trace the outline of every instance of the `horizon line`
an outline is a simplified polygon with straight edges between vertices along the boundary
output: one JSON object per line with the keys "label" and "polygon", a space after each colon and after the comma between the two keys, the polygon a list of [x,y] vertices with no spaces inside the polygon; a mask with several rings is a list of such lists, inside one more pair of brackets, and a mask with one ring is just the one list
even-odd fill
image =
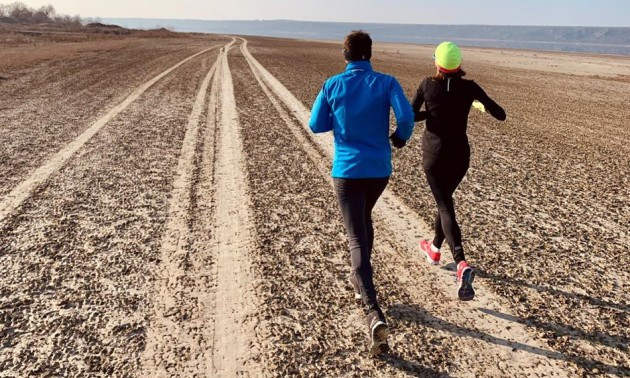
{"label": "horizon line", "polygon": [[111,17],[94,16],[90,17],[81,17],[84,18],[116,19],[160,20],[187,21],[234,22],[279,22],[320,23],[351,24],[395,25],[416,26],[422,25],[427,26],[496,26],[519,27],[552,27],[556,28],[569,27],[596,28],[607,28],[630,29],[630,26],[594,25],[557,25],[541,24],[537,25],[533,24],[482,24],[468,23],[464,24],[448,23],[406,23],[384,22],[343,21],[300,20],[292,19],[207,19],[185,18],[170,18],[148,17]]}

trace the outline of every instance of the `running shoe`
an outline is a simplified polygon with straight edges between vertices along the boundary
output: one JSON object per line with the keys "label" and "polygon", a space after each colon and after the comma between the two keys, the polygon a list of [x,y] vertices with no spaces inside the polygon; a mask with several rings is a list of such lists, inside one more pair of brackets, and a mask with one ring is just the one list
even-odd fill
{"label": "running shoe", "polygon": [[463,301],[469,301],[474,298],[475,292],[473,286],[473,282],[475,275],[475,273],[472,267],[470,267],[466,261],[461,261],[457,266],[458,298]]}
{"label": "running shoe", "polygon": [[385,318],[380,308],[372,309],[368,314],[367,319],[371,337],[370,354],[374,356],[387,352],[389,350],[389,346],[387,342],[387,338],[389,334],[389,329],[386,323]]}
{"label": "running shoe", "polygon": [[441,259],[441,254],[439,251],[437,252],[432,251],[431,242],[427,240],[421,240],[420,243],[420,248],[425,255],[428,262],[433,265],[439,265],[440,257]]}
{"label": "running shoe", "polygon": [[363,299],[362,298],[357,280],[354,272],[352,272],[349,277],[349,280],[354,290],[354,299],[359,300]]}

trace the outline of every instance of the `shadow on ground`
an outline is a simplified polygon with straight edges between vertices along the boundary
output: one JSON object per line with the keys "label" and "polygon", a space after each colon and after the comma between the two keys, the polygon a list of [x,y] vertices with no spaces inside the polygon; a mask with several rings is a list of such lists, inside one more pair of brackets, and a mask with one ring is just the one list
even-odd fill
{"label": "shadow on ground", "polygon": [[551,332],[557,337],[567,336],[573,338],[580,338],[595,343],[622,350],[627,353],[630,341],[627,337],[610,335],[600,332],[587,332],[573,326],[552,322],[544,322],[534,319],[525,319],[493,310],[484,308],[478,308],[480,312],[509,321],[519,323],[528,326],[533,326],[539,329]]}
{"label": "shadow on ground", "polygon": [[547,286],[534,284],[514,278],[501,276],[491,272],[476,268],[476,272],[479,277],[499,283],[503,284],[520,286],[532,289],[541,292],[545,292],[554,296],[563,296],[573,300],[584,302],[594,306],[603,307],[607,307],[626,312],[630,314],[630,306],[627,304],[613,302],[600,299],[599,297],[567,292],[562,290]]}
{"label": "shadow on ground", "polygon": [[423,366],[415,362],[409,361],[406,360],[394,352],[389,352],[378,357],[378,359],[399,370],[409,376],[416,377],[449,377],[448,375],[444,374],[432,369]]}
{"label": "shadow on ground", "polygon": [[[566,355],[558,352],[504,339],[473,329],[466,328],[436,317],[432,315],[423,308],[414,304],[397,304],[390,307],[387,312],[388,316],[398,321],[416,323],[422,326],[429,327],[456,335],[462,337],[472,337],[490,343],[510,348],[514,351],[518,351],[535,354],[548,358],[569,362],[589,371],[596,369],[606,374],[626,374],[630,373],[629,369],[617,367],[571,354]],[[481,310],[481,312],[488,313],[487,311]]]}

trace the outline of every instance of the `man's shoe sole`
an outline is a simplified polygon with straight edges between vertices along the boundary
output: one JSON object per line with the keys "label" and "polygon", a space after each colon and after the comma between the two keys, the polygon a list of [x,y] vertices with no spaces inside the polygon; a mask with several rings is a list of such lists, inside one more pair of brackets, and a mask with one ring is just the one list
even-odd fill
{"label": "man's shoe sole", "polygon": [[459,300],[464,301],[469,301],[474,299],[475,293],[473,286],[473,282],[475,277],[475,273],[473,269],[469,267],[464,269],[462,276],[462,280],[459,282],[458,295]]}
{"label": "man's shoe sole", "polygon": [[389,350],[389,346],[387,342],[387,338],[389,335],[389,329],[387,325],[383,322],[379,321],[372,330],[372,344],[370,350],[370,354],[374,356],[385,353]]}

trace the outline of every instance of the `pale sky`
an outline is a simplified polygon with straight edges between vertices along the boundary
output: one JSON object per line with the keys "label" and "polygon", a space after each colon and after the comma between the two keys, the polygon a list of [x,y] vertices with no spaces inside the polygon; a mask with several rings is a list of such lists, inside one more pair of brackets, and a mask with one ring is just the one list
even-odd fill
{"label": "pale sky", "polygon": [[[559,25],[582,26],[630,26],[630,0],[360,0],[181,0],[177,1],[153,0],[25,0],[24,3],[34,7],[50,4],[60,13],[73,15],[78,14],[84,17],[118,17],[223,20],[282,19],[313,21],[322,21],[433,24],[484,24],[507,25]],[[13,1],[0,0],[4,5]]]}

